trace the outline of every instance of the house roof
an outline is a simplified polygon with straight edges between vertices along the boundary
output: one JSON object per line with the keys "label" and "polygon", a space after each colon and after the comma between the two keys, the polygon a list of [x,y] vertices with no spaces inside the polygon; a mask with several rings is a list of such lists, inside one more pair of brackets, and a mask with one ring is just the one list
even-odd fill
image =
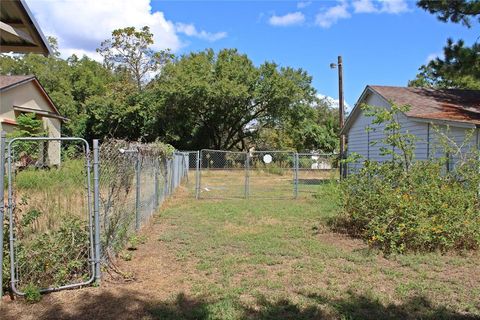
{"label": "house roof", "polygon": [[371,86],[372,89],[388,100],[392,101],[398,105],[410,105],[411,109],[406,114],[407,116],[428,119],[467,122],[475,124],[480,124],[480,90],[446,89],[417,88],[411,87],[372,86]]}
{"label": "house roof", "polygon": [[0,52],[31,53],[29,52],[40,53],[47,55],[52,54],[52,51],[45,37],[24,0],[2,0],[0,15]]}
{"label": "house roof", "polygon": [[26,82],[33,80],[36,77],[32,75],[14,75],[10,76],[0,75],[0,91],[3,91],[9,89],[9,88],[20,84]]}
{"label": "house roof", "polygon": [[410,110],[405,113],[407,117],[435,121],[444,121],[456,123],[461,123],[469,125],[480,126],[480,90],[448,89],[417,88],[413,87],[401,87],[372,85],[366,87],[347,120],[343,131],[347,131],[358,113],[364,99],[372,92],[378,94],[385,100],[402,106],[405,105],[410,105]]}
{"label": "house roof", "polygon": [[[67,118],[63,117],[59,112],[57,108],[43,87],[35,76],[31,75],[0,75],[0,92],[4,92],[15,87],[31,82],[33,82],[40,91],[47,101],[51,108],[52,108],[53,112],[48,112],[48,115],[63,120],[67,120]],[[24,108],[20,106],[11,106],[15,109],[27,112],[35,112],[39,114],[45,114],[45,112],[33,109],[29,109],[30,111],[26,110],[29,108]]]}

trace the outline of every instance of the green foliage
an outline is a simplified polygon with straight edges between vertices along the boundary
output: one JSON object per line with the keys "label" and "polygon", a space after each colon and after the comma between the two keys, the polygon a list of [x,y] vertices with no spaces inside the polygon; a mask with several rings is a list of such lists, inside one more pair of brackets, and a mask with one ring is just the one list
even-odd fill
{"label": "green foliage", "polygon": [[33,235],[28,227],[37,220],[35,219],[29,219],[30,223],[26,225],[22,225],[16,232],[22,235],[21,239],[17,239],[17,246],[16,257],[18,261],[27,262],[19,264],[18,271],[20,275],[20,290],[26,290],[31,284],[37,288],[45,288],[51,286],[58,286],[78,282],[85,280],[84,276],[90,274],[88,261],[89,251],[89,238],[88,227],[86,223],[75,217],[57,217],[61,221],[57,230],[49,230],[41,234],[37,234]]}
{"label": "green foliage", "polygon": [[470,47],[466,46],[461,39],[455,44],[452,39],[448,39],[447,44],[444,48],[444,59],[438,57],[427,64],[420,67],[420,72],[415,79],[409,82],[409,86],[420,87],[449,88],[476,89],[480,89],[480,60],[478,57],[480,53],[480,43],[475,43]]}
{"label": "green foliage", "polygon": [[293,112],[305,110],[305,106],[309,105],[315,101],[315,91],[311,85],[311,78],[305,71],[279,66],[274,63],[266,62],[256,67],[248,57],[234,49],[225,49],[216,53],[210,49],[202,52],[194,53],[183,56],[173,63],[167,64],[152,86],[150,101],[155,101],[158,106],[152,128],[151,136],[164,136],[166,141],[180,148],[187,149],[213,148],[218,149],[246,149],[248,144],[258,133],[261,128],[276,128],[278,123],[286,123]]}
{"label": "green foliage", "polygon": [[29,284],[25,287],[24,291],[25,295],[25,300],[29,303],[36,303],[40,301],[41,299],[41,294],[39,288],[33,284]]}
{"label": "green foliage", "polygon": [[[41,119],[37,119],[34,113],[20,114],[16,119],[18,124],[12,132],[7,135],[7,138],[14,139],[12,138],[29,137],[37,137],[46,136],[46,133],[43,127],[43,122]],[[27,157],[36,160],[40,157],[40,144],[35,141],[19,141],[15,143],[14,148],[15,155],[17,160],[23,157]]]}
{"label": "green foliage", "polygon": [[[478,159],[479,153],[475,149],[465,155],[463,160],[458,162],[454,171],[445,172],[446,159],[433,159],[429,161],[413,161],[414,141],[408,134],[402,134],[400,125],[394,116],[405,108],[394,107],[391,111],[369,109],[370,115],[375,117],[373,122],[385,124],[383,143],[397,148],[398,153],[390,152],[392,159],[381,163],[365,161],[359,172],[350,175],[342,184],[343,201],[343,213],[337,224],[348,232],[362,238],[371,246],[379,248],[388,254],[409,251],[422,251],[476,249],[480,248],[480,197],[478,191],[480,180],[477,170],[480,165]],[[452,148],[445,146],[446,151]]]}
{"label": "green foliage", "polygon": [[[449,88],[474,89],[480,89],[480,59],[478,58],[480,53],[480,44],[476,41],[471,47],[465,46],[464,41],[460,40],[455,43],[452,39],[448,39],[444,51],[444,58],[437,58],[424,65],[419,68],[419,72],[414,80],[409,81],[409,86],[420,87]],[[479,14],[480,12],[480,1],[476,0],[459,0],[453,1],[443,0],[439,1],[425,0],[421,0],[417,2],[417,6],[433,14],[436,14],[439,20],[446,22],[450,21],[456,23],[461,23],[469,28],[476,22],[480,22]]]}
{"label": "green foliage", "polygon": [[105,65],[110,69],[115,69],[121,73],[125,71],[134,81],[138,90],[141,90],[145,83],[145,79],[149,73],[154,73],[159,71],[162,66],[174,57],[169,50],[156,52],[149,47],[154,44],[153,35],[148,26],[145,26],[137,31],[134,26],[115,30],[112,33],[112,38],[102,42],[100,48],[96,51],[103,56]]}
{"label": "green foliage", "polygon": [[[175,145],[179,149],[198,149],[205,148],[245,150],[252,146],[262,149],[284,149],[333,151],[337,148],[338,120],[336,111],[317,98],[315,90],[311,84],[311,76],[303,70],[280,66],[273,62],[266,62],[256,67],[250,58],[234,49],[226,49],[216,52],[211,49],[188,54],[176,59],[167,51],[152,51],[153,37],[147,26],[139,30],[132,27],[113,30],[111,38],[103,41],[98,51],[104,58],[103,65],[85,56],[81,58],[73,55],[64,61],[57,51],[53,56],[45,57],[33,54],[9,56],[3,55],[0,61],[0,73],[9,75],[35,74],[61,113],[70,120],[62,124],[62,135],[83,137],[87,140],[113,138],[135,141],[153,142],[159,140]],[[56,40],[51,38],[52,47],[57,48]]]}
{"label": "green foliage", "polygon": [[429,13],[436,14],[438,19],[444,22],[450,21],[455,23],[459,23],[459,22],[468,27],[471,27],[471,18],[477,19],[480,23],[480,17],[478,17],[480,10],[480,2],[477,0],[421,0],[416,3],[419,7],[429,12]]}

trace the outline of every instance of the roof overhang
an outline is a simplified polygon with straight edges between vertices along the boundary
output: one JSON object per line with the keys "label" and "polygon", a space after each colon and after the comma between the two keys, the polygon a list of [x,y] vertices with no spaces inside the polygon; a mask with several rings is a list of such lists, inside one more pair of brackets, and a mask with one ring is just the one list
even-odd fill
{"label": "roof overhang", "polygon": [[45,37],[24,0],[1,0],[0,21],[0,52],[29,53],[40,53],[46,55],[52,54],[52,51]]}
{"label": "roof overhang", "polygon": [[13,106],[13,110],[26,113],[35,113],[35,114],[43,116],[43,117],[52,118],[58,119],[64,121],[68,120],[68,119],[58,114],[58,113],[46,111],[47,110],[42,110],[31,108],[24,107],[18,106]]}

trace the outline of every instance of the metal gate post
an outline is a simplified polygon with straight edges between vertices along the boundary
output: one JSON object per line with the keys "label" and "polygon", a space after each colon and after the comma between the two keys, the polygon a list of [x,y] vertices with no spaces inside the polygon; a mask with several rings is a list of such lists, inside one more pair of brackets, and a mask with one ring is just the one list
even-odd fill
{"label": "metal gate post", "polygon": [[196,178],[195,185],[195,189],[196,199],[199,199],[200,183],[200,151],[197,151],[196,156],[196,169],[195,180]]}
{"label": "metal gate post", "polygon": [[140,161],[140,152],[137,152],[136,162],[135,166],[136,180],[136,187],[135,208],[135,228],[137,231],[140,227],[140,175],[141,166]]}
{"label": "metal gate post", "polygon": [[99,151],[98,140],[94,138],[93,143],[93,169],[94,195],[94,205],[93,209],[94,215],[94,224],[95,238],[94,242],[95,252],[95,279],[97,283],[100,283],[101,275],[100,264],[101,256],[100,241],[101,243],[100,234],[99,204]]}
{"label": "metal gate post", "polygon": [[1,298],[3,295],[3,265],[4,229],[3,231],[4,225],[4,212],[5,208],[4,201],[4,187],[5,165],[5,146],[6,134],[3,130],[0,135],[0,304],[1,302]]}

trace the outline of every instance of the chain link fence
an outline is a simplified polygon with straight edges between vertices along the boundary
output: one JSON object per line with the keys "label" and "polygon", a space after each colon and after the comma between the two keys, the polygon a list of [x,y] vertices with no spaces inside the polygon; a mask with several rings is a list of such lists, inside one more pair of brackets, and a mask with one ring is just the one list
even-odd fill
{"label": "chain link fence", "polygon": [[114,260],[114,256],[125,247],[131,236],[150,220],[152,216],[162,204],[168,196],[172,195],[174,191],[188,175],[188,153],[176,152],[170,157],[166,156],[162,150],[155,147],[155,144],[141,144],[118,140],[104,141],[100,146],[99,205],[102,261],[107,264]]}
{"label": "chain link fence", "polygon": [[[100,263],[104,264],[108,270],[117,255],[141,227],[145,225],[165,200],[184,181],[192,185],[194,195],[197,184],[198,152],[176,152],[172,154],[157,144],[143,144],[117,140],[107,140],[99,145],[98,140],[93,140],[93,155],[88,142],[79,138],[19,138],[8,140],[2,131],[0,150],[1,186],[8,186],[8,198],[7,213],[4,221],[5,206],[1,198],[0,221],[5,222],[0,225],[0,237],[3,241],[0,247],[0,272],[2,276],[1,289],[5,288],[8,282],[12,293],[23,296],[28,292],[46,292],[83,286],[100,280]],[[5,190],[1,189],[0,193],[3,197]],[[8,181],[3,183],[5,176]]]}
{"label": "chain link fence", "polygon": [[198,198],[244,198],[283,199],[296,198],[302,194],[315,193],[320,185],[332,179],[338,178],[337,154],[303,153],[298,153],[290,151],[264,151],[238,152],[203,149],[199,154],[198,183],[196,189]]}
{"label": "chain link fence", "polygon": [[0,182],[1,187],[8,185],[7,220],[3,219],[5,201],[0,201],[0,220],[9,222],[0,226],[0,236],[4,241],[0,248],[2,283],[10,282],[11,291],[19,296],[33,290],[45,292],[82,286],[100,280],[100,265],[114,268],[115,257],[125,248],[140,228],[145,225],[168,197],[182,184],[193,198],[295,198],[304,193],[313,193],[324,181],[338,177],[335,154],[301,154],[289,151],[263,151],[241,152],[213,150],[189,151],[176,151],[171,154],[160,145],[135,143],[119,140],[93,141],[92,153],[88,142],[79,138],[18,138],[7,141],[2,132],[0,176],[8,180],[6,184]]}
{"label": "chain link fence", "polygon": [[297,167],[298,191],[301,194],[314,194],[318,192],[319,186],[332,180],[335,180],[340,178],[338,166],[338,155],[329,153],[298,153]]}

